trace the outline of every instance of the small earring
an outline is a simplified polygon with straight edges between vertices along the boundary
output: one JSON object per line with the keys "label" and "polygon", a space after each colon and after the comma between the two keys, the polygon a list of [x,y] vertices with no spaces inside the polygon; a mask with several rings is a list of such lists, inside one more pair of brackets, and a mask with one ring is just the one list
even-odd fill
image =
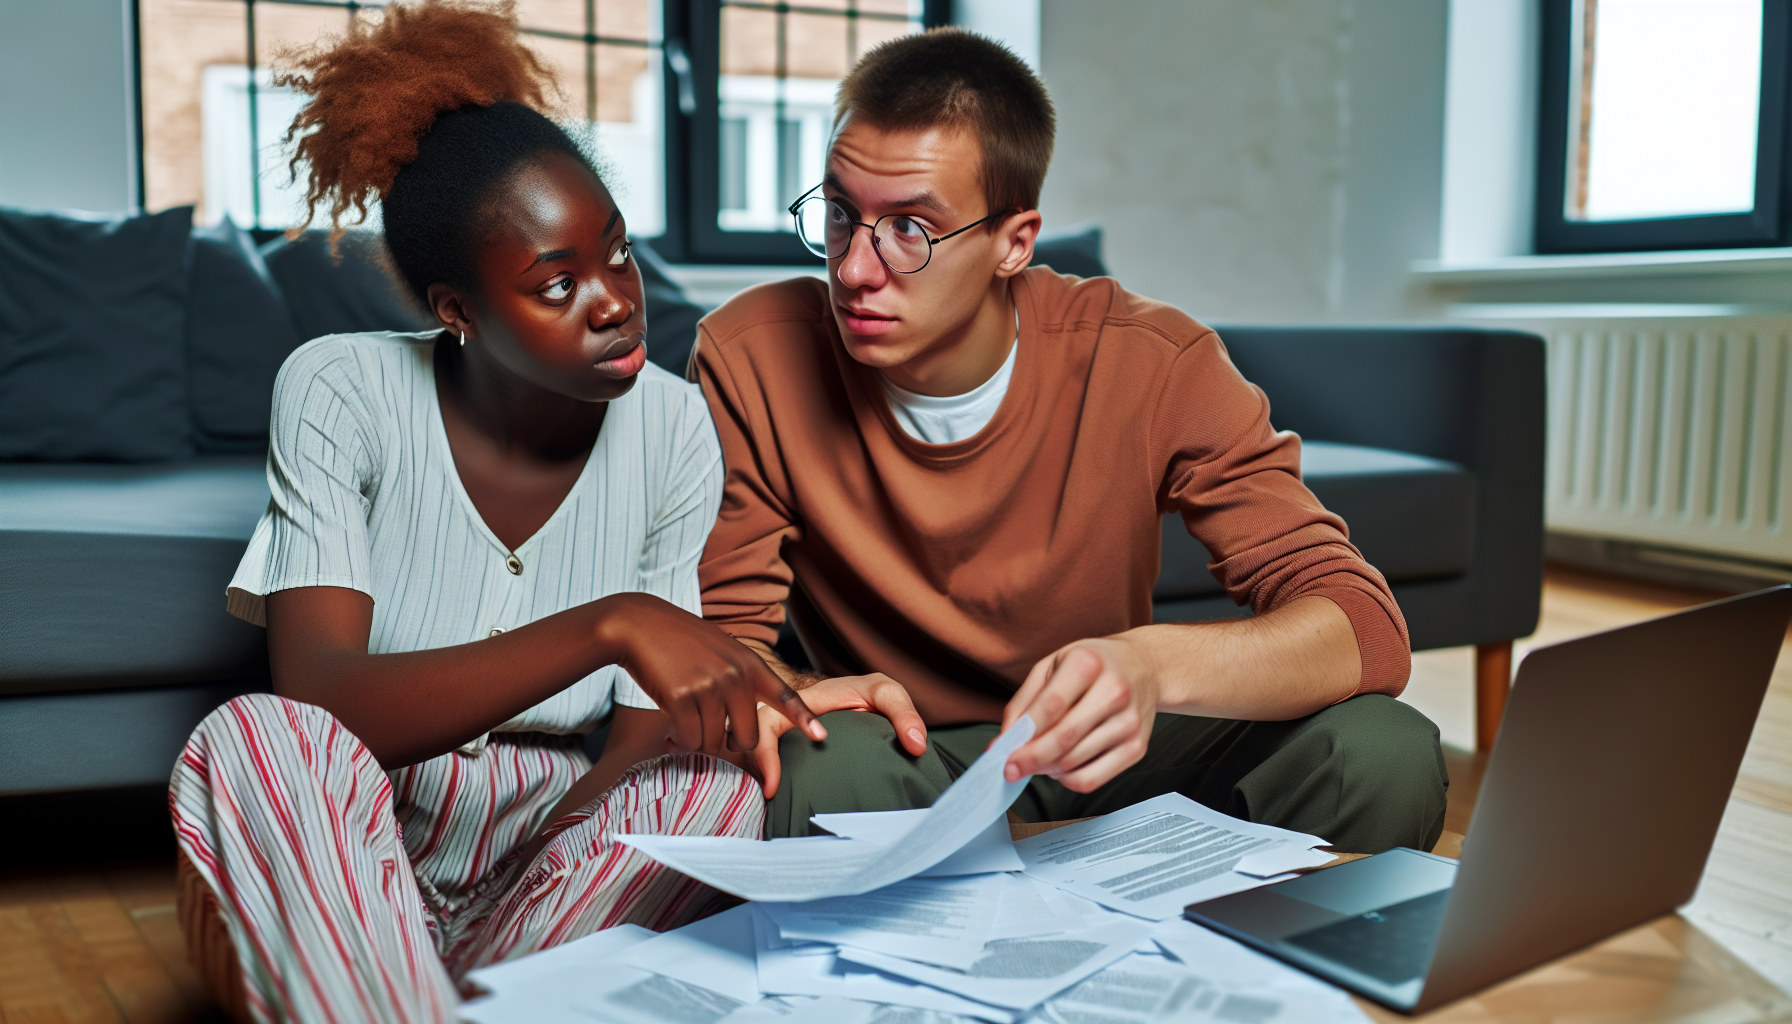
{"label": "small earring", "polygon": [[460,346],[464,347],[466,343],[466,332],[462,329],[460,332]]}

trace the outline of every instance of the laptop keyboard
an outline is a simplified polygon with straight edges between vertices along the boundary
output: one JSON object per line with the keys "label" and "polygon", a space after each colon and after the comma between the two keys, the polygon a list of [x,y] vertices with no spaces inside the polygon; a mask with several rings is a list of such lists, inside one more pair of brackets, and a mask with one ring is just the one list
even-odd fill
{"label": "laptop keyboard", "polygon": [[1292,936],[1283,941],[1393,986],[1421,977],[1427,969],[1451,890],[1446,889]]}

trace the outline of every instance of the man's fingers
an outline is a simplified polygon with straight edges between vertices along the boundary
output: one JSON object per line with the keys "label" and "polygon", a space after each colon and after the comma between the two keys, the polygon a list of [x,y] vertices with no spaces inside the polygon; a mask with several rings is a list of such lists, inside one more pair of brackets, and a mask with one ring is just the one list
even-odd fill
{"label": "man's fingers", "polygon": [[913,756],[925,754],[927,747],[926,727],[905,688],[894,681],[886,678],[871,684],[869,695],[873,709],[891,722],[904,749]]}
{"label": "man's fingers", "polygon": [[1004,733],[1027,709],[1053,673],[1063,652],[1059,651],[1036,662],[1021,686],[1005,706],[1001,728]]}
{"label": "man's fingers", "polygon": [[1101,677],[1101,661],[1088,651],[1074,650],[1067,654],[1028,711],[1039,730],[1033,739],[1011,756],[1005,774],[1009,781],[1034,773],[1067,752],[1105,716],[1105,704],[1098,700],[1084,707],[1089,691]]}
{"label": "man's fingers", "polygon": [[1142,742],[1127,742],[1108,751],[1093,761],[1060,778],[1060,782],[1073,792],[1090,793],[1108,782],[1143,757],[1145,746]]}
{"label": "man's fingers", "polygon": [[1139,732],[1137,715],[1127,710],[1098,723],[1067,751],[1049,763],[1042,765],[1037,769],[1039,773],[1062,777],[1097,759],[1109,750],[1133,739]]}
{"label": "man's fingers", "polygon": [[760,742],[748,760],[754,765],[766,799],[774,798],[781,782],[781,761],[779,755],[779,742],[781,735],[793,727],[789,721],[768,706],[760,705],[758,709]]}

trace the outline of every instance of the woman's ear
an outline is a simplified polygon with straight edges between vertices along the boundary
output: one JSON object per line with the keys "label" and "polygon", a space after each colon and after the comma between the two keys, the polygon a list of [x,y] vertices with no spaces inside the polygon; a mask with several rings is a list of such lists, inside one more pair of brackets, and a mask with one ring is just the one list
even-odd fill
{"label": "woman's ear", "polygon": [[1007,278],[1018,274],[1029,266],[1034,252],[1034,246],[1042,224],[1041,214],[1036,210],[1027,210],[1008,216],[996,232],[1006,250],[996,269],[997,278]]}
{"label": "woman's ear", "polygon": [[448,285],[441,283],[430,284],[427,290],[427,298],[430,311],[449,332],[458,336],[472,334],[474,330],[470,315],[470,310],[455,290]]}

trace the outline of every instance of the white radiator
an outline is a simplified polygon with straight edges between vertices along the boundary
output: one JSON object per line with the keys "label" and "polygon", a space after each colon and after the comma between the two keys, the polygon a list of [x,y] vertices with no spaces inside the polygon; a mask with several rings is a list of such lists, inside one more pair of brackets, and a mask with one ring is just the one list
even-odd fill
{"label": "white radiator", "polygon": [[1664,546],[1753,561],[1792,565],[1792,397],[1792,315],[1542,319],[1515,323],[1547,338],[1549,406],[1546,515],[1550,530]]}

